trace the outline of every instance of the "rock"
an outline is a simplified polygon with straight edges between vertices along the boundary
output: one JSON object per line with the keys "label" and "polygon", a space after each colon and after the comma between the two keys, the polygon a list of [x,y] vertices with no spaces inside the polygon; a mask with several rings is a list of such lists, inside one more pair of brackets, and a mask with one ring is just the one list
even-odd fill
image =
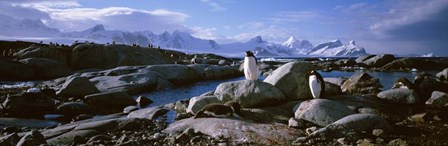
{"label": "rock", "polygon": [[295,111],[294,116],[295,114],[295,118],[304,120],[321,126],[325,126],[334,122],[348,115],[355,114],[355,113],[344,105],[338,102],[325,99],[313,99],[311,100],[302,102],[299,108]]}
{"label": "rock", "polygon": [[213,65],[199,64],[196,64],[192,65],[187,65],[190,67],[196,70],[200,75],[203,80],[210,80],[223,79],[237,77],[238,77],[244,74],[240,71],[239,72],[239,67],[235,66],[221,66]]}
{"label": "rock", "polygon": [[369,59],[376,56],[377,55],[365,55],[358,57],[355,61],[355,62],[360,63],[362,63],[368,59]]}
{"label": "rock", "polygon": [[30,58],[42,58],[51,59],[65,64],[66,63],[68,58],[65,56],[69,55],[68,51],[65,51],[61,48],[48,48],[50,47],[32,45],[30,47],[23,49],[16,53],[14,55],[21,59]]}
{"label": "rock", "polygon": [[138,105],[138,107],[141,107],[142,108],[147,106],[152,103],[153,103],[153,101],[145,96],[143,95],[139,96],[136,100],[136,101]]}
{"label": "rock", "polygon": [[281,91],[272,85],[268,83],[256,80],[255,81],[249,80],[241,80],[243,81],[238,81],[222,83],[217,87],[214,93],[218,98],[220,100],[225,102],[228,101],[234,101],[239,102],[242,107],[253,107],[270,106],[274,105],[279,102],[285,100],[285,97]]}
{"label": "rock", "polygon": [[227,61],[228,60],[219,60],[218,65],[229,65],[231,63],[227,62]]}
{"label": "rock", "polygon": [[116,92],[120,91],[125,92],[129,94],[137,94],[159,89],[164,89],[173,87],[173,85],[165,79],[158,73],[150,69],[148,69],[143,66],[125,66],[98,72],[83,73],[81,76],[85,76],[89,78],[91,82],[95,83],[96,87],[102,92]]}
{"label": "rock", "polygon": [[17,144],[16,146],[24,146],[39,145],[44,144],[46,145],[47,143],[44,137],[39,131],[35,130],[32,131],[23,136]]}
{"label": "rock", "polygon": [[282,66],[277,69],[270,75],[264,80],[264,82],[272,84],[283,92],[288,100],[308,99],[312,99],[311,91],[310,91],[308,83],[308,77],[305,73],[315,68],[310,64],[302,62],[291,62]]}
{"label": "rock", "polygon": [[200,75],[197,71],[190,67],[183,65],[175,64],[172,64],[168,65],[152,65],[147,67],[147,68],[156,72],[160,74],[165,79],[169,81],[175,85],[179,85],[190,84],[199,81],[200,77]]}
{"label": "rock", "polygon": [[40,92],[34,93],[25,93],[7,96],[6,100],[4,101],[2,105],[4,110],[9,116],[18,117],[38,117],[40,118],[45,114],[53,112],[55,109],[55,101],[44,94]]}
{"label": "rock", "polygon": [[383,87],[382,86],[379,80],[379,79],[371,77],[369,74],[365,73],[357,73],[349,78],[347,81],[345,81],[341,88],[343,93],[354,94],[352,95],[372,94],[376,94],[380,92],[381,90],[379,89]]}
{"label": "rock", "polygon": [[298,128],[303,128],[305,125],[304,121],[300,119],[297,119],[293,117],[291,117],[288,121],[288,125],[289,127]]}
{"label": "rock", "polygon": [[68,145],[72,143],[75,139],[75,137],[79,137],[82,139],[88,139],[92,137],[100,134],[100,132],[96,130],[78,130],[74,131],[70,131],[62,133],[62,134],[55,137],[48,138],[47,142],[48,142],[49,145]]}
{"label": "rock", "polygon": [[379,137],[384,137],[385,132],[384,131],[383,129],[375,129],[372,131],[372,135]]}
{"label": "rock", "polygon": [[166,64],[172,64],[175,62],[173,60],[154,49],[147,49],[139,47],[135,47],[124,45],[110,45],[86,44],[80,44],[75,47],[70,55],[69,63],[73,68],[78,69],[99,68],[103,69],[107,69],[116,67],[121,66],[132,66],[143,65]]}
{"label": "rock", "polygon": [[0,118],[0,128],[11,126],[16,127],[22,128],[20,127],[37,128],[43,128],[55,126],[61,123],[53,121],[47,120],[30,119],[22,118]]}
{"label": "rock", "polygon": [[57,107],[58,114],[59,113],[63,115],[68,117],[72,117],[83,114],[91,114],[93,111],[92,107],[82,102],[67,102]]}
{"label": "rock", "polygon": [[61,77],[70,75],[71,74],[71,70],[69,67],[62,63],[58,62],[54,60],[42,58],[26,58],[18,61],[22,63],[23,64],[27,65],[30,67],[34,70],[34,73],[35,79],[48,79]]}
{"label": "rock", "polygon": [[342,93],[341,86],[331,83],[327,82],[325,82],[325,90],[323,96],[324,97],[329,97],[339,95],[343,94]]}
{"label": "rock", "polygon": [[399,138],[394,140],[393,140],[388,143],[388,145],[393,146],[408,146],[407,142]]}
{"label": "rock", "polygon": [[163,108],[157,107],[150,107],[152,108],[147,108],[134,111],[128,114],[127,118],[138,118],[151,119],[155,119],[166,114],[169,110]]}
{"label": "rock", "polygon": [[439,78],[440,81],[443,82],[448,82],[448,68],[447,68],[442,71],[436,74],[436,77]]}
{"label": "rock", "polygon": [[395,60],[395,56],[390,54],[380,54],[382,55],[377,55],[362,62],[368,66],[373,67],[381,67]]}
{"label": "rock", "polygon": [[13,134],[9,134],[4,136],[0,138],[0,145],[5,146],[13,146],[17,144],[19,142],[20,138],[17,134],[18,133],[11,133]]}
{"label": "rock", "polygon": [[133,112],[131,111],[135,111],[139,109],[137,106],[131,105],[132,106],[127,106],[127,107],[123,109],[123,113],[128,113],[126,114]]}
{"label": "rock", "polygon": [[65,97],[83,97],[90,94],[100,93],[100,92],[96,86],[91,82],[90,82],[88,78],[84,77],[80,77],[74,76],[75,77],[67,78],[67,79],[60,90],[56,93],[58,96]]}
{"label": "rock", "polygon": [[335,62],[335,64],[339,66],[353,66],[357,64],[358,63],[354,60],[350,59],[341,59]]}
{"label": "rock", "polygon": [[443,92],[435,91],[434,91],[431,96],[432,97],[425,102],[428,105],[442,107],[444,106],[448,106],[448,94]]}
{"label": "rock", "polygon": [[345,117],[334,122],[314,132],[310,135],[309,134],[309,138],[319,137],[320,136],[324,136],[328,138],[335,137],[344,137],[351,133],[352,130],[357,133],[360,134],[366,131],[371,131],[375,129],[381,129],[386,133],[390,132],[392,131],[392,127],[385,119],[380,116],[371,114],[354,114]]}
{"label": "rock", "polygon": [[219,100],[217,96],[211,95],[213,96],[200,96],[194,97],[189,100],[189,102],[188,106],[186,110],[187,113],[195,114],[205,106],[212,103],[224,103],[224,101]]}
{"label": "rock", "polygon": [[36,79],[36,77],[33,69],[27,65],[22,64],[18,62],[9,61],[5,60],[0,60],[0,80],[29,80]]}
{"label": "rock", "polygon": [[105,92],[107,93],[103,93],[93,94],[85,96],[85,102],[90,105],[96,109],[119,109],[121,110],[127,106],[136,104],[136,102],[131,96],[126,93],[122,92]]}
{"label": "rock", "polygon": [[233,141],[237,143],[243,143],[243,141],[249,142],[254,145],[291,145],[297,136],[302,134],[299,129],[290,128],[286,125],[280,124],[273,124],[253,123],[242,120],[231,119],[223,118],[199,118],[197,119],[190,118],[177,121],[169,125],[163,132],[170,133],[181,132],[191,128],[198,132],[205,133],[203,134],[209,135],[214,138],[224,137],[229,139],[229,141]]}
{"label": "rock", "polygon": [[392,89],[380,92],[377,95],[379,98],[384,99],[390,102],[405,104],[414,104],[419,102],[419,98],[417,94],[412,90],[407,88],[395,88],[397,89]]}
{"label": "rock", "polygon": [[86,143],[92,143],[96,141],[104,141],[102,142],[112,140],[112,137],[108,136],[109,135],[99,134],[101,135],[96,135],[90,138]]}
{"label": "rock", "polygon": [[412,118],[410,118],[413,122],[420,123],[424,123],[431,119],[427,113],[423,113],[421,114],[417,114],[410,117]]}
{"label": "rock", "polygon": [[348,78],[344,78],[338,77],[336,78],[324,78],[324,81],[330,83],[336,84],[337,85],[342,86],[343,84],[347,79]]}
{"label": "rock", "polygon": [[436,80],[433,76],[423,75],[422,76],[418,75],[417,74],[416,79],[414,82],[414,91],[417,93],[421,100],[420,101],[422,104],[429,99],[434,91],[439,91],[447,93],[448,91],[448,84],[443,83]]}
{"label": "rock", "polygon": [[[409,70],[413,68],[421,70],[427,70],[442,69],[447,67],[447,65],[440,63],[438,63],[428,59],[416,58],[401,58],[387,64],[382,67],[382,69],[388,70],[399,69],[409,69]],[[430,64],[432,65],[427,65]]]}

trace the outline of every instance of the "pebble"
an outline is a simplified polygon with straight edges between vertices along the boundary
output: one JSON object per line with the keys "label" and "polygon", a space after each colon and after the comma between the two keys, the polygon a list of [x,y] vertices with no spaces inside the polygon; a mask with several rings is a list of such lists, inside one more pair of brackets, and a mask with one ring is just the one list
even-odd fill
{"label": "pebble", "polygon": [[388,145],[399,146],[407,146],[408,145],[407,142],[399,138],[400,139],[397,139],[390,141]]}
{"label": "pebble", "polygon": [[342,138],[337,139],[337,142],[341,144],[342,145],[346,145],[347,143],[346,139],[344,137]]}
{"label": "pebble", "polygon": [[374,129],[372,132],[373,135],[379,137],[383,136],[384,134],[384,130],[380,129]]}
{"label": "pebble", "polygon": [[310,128],[306,128],[306,134],[309,135],[318,129],[316,128],[318,127],[308,127]]}

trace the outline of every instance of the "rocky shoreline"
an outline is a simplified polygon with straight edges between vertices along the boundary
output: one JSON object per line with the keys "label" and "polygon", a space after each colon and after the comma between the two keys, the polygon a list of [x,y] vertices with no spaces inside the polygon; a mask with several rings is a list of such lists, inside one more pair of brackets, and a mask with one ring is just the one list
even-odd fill
{"label": "rocky shoreline", "polygon": [[[265,79],[254,81],[244,80],[220,83],[214,90],[195,97],[160,106],[146,107],[152,102],[150,97],[132,97],[142,93],[179,87],[206,80],[217,80],[242,76],[239,70],[239,59],[231,59],[211,54],[190,54],[154,48],[108,44],[77,43],[70,46],[54,44],[32,44],[24,48],[23,42],[9,42],[10,54],[0,61],[1,74],[0,80],[44,80],[33,86],[1,89],[0,144],[5,145],[132,145],[372,145],[448,145],[448,140],[441,137],[448,133],[448,83],[446,79],[448,68],[447,59],[404,58],[398,59],[391,55],[368,55],[353,59],[325,60],[307,60],[284,63],[280,62],[266,62],[261,65]],[[317,68],[323,71],[364,69],[382,71],[440,70],[439,74],[419,73],[410,87],[395,87],[391,89],[383,89],[379,80],[364,72],[356,74],[349,78],[325,78],[326,89],[323,99],[313,99],[310,92],[306,72]],[[236,101],[242,106],[241,117],[217,118],[192,118],[206,104],[217,103],[224,103],[228,101]],[[174,121],[167,119],[169,114],[174,114]]]}

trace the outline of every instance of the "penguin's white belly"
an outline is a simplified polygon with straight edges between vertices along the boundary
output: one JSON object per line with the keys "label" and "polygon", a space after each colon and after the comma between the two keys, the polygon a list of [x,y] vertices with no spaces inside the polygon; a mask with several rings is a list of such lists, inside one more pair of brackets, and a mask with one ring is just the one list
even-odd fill
{"label": "penguin's white belly", "polygon": [[313,75],[309,77],[309,84],[312,95],[315,98],[320,98],[321,91],[321,87],[316,76]]}
{"label": "penguin's white belly", "polygon": [[257,67],[256,62],[254,57],[245,57],[244,64],[244,70],[245,78],[248,80],[257,80],[258,78],[259,72]]}

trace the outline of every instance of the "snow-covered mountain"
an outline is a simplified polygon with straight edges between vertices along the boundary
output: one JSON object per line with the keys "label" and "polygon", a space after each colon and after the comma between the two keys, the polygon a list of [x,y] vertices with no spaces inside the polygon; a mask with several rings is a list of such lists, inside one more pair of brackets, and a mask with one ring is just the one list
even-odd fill
{"label": "snow-covered mountain", "polygon": [[5,15],[0,14],[0,21],[1,19],[0,28],[0,35],[11,36],[35,37],[39,37],[43,36],[48,37],[52,36],[56,36],[60,34],[60,32],[58,29],[50,28],[43,24],[41,20],[23,19],[18,19]]}
{"label": "snow-covered mountain", "polygon": [[225,55],[229,55],[231,56],[244,54],[245,51],[254,51],[255,55],[258,56],[292,56],[291,52],[287,49],[281,45],[280,45],[273,43],[268,42],[264,40],[263,40],[261,36],[257,36],[244,43],[238,42],[221,45],[223,49],[219,50],[216,50],[217,53]]}
{"label": "snow-covered mountain", "polygon": [[298,55],[305,55],[309,53],[313,47],[313,45],[307,40],[298,41],[295,37],[291,36],[288,40],[281,44],[285,47],[291,49],[292,53]]}
{"label": "snow-covered mountain", "polygon": [[314,56],[323,56],[327,57],[334,56],[342,56],[340,57],[347,56],[359,56],[367,54],[364,48],[356,46],[355,41],[350,41],[348,45],[343,45],[340,40],[332,40],[332,41],[321,43],[311,49],[309,55]]}

